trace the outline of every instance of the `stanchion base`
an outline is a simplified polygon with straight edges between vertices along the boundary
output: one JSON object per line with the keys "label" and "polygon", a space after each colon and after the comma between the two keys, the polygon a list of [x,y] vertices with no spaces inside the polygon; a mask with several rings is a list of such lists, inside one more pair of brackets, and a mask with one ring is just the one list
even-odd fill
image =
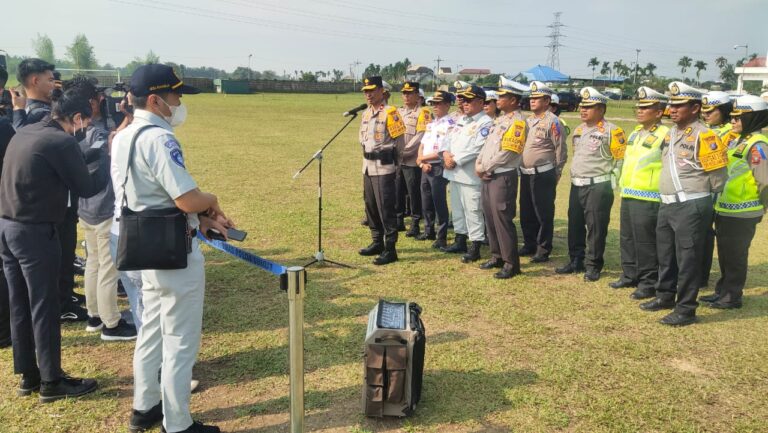
{"label": "stanchion base", "polygon": [[338,262],[333,261],[325,258],[324,251],[319,251],[314,254],[314,259],[303,266],[308,267],[317,264],[318,266],[322,266],[327,264],[329,265],[333,265],[345,268],[352,269],[352,267],[348,265]]}

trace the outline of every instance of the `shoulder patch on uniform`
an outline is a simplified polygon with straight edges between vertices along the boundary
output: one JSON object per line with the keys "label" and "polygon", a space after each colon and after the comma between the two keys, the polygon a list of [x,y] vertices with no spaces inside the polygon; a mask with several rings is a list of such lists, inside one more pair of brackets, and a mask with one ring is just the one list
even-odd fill
{"label": "shoulder patch on uniform", "polygon": [[184,160],[182,152],[180,148],[175,148],[170,151],[170,156],[173,162],[179,166],[183,168],[186,168],[184,162]]}
{"label": "shoulder patch on uniform", "polygon": [[169,149],[178,149],[180,148],[180,144],[178,142],[175,138],[170,138],[169,140],[164,143],[165,147]]}
{"label": "shoulder patch on uniform", "polygon": [[489,129],[488,127],[484,127],[480,130],[480,134],[484,137],[487,137],[489,133]]}

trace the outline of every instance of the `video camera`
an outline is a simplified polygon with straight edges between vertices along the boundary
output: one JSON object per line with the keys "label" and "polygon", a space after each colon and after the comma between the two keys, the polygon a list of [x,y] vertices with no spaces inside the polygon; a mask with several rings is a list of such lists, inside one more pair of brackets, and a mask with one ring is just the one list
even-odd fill
{"label": "video camera", "polygon": [[125,110],[129,113],[133,114],[133,106],[129,104],[127,96],[129,90],[125,84],[126,83],[118,82],[110,87],[99,87],[98,90],[104,94],[104,100],[102,101],[100,109],[104,118],[108,118],[112,120],[116,126],[121,124],[125,118],[125,114],[121,111],[120,107],[121,103],[125,102]]}

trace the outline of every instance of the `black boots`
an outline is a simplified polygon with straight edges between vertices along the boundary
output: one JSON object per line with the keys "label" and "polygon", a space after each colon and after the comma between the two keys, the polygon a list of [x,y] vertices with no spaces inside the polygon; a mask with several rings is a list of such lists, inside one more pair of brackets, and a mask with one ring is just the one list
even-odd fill
{"label": "black boots", "polygon": [[442,251],[448,253],[467,253],[467,235],[463,234],[456,234],[455,236],[454,243],[449,246],[445,248],[441,248]]}
{"label": "black boots", "polygon": [[142,433],[160,424],[163,420],[162,401],[149,410],[145,411],[132,410],[132,412],[129,424],[129,431],[132,433]]}
{"label": "black boots", "polygon": [[462,256],[462,263],[469,263],[474,262],[480,259],[480,249],[482,245],[482,241],[472,241],[468,249],[467,253]]}
{"label": "black boots", "polygon": [[559,274],[570,274],[580,272],[585,272],[584,260],[579,258],[578,258],[573,260],[564,266],[555,269],[555,272]]}
{"label": "black boots", "polygon": [[406,233],[406,237],[412,237],[416,238],[420,233],[419,221],[417,220],[413,220],[410,228]]}
{"label": "black boots", "polygon": [[398,260],[397,252],[394,243],[387,243],[384,249],[381,253],[373,262],[374,265],[385,265],[394,262]]}
{"label": "black boots", "polygon": [[63,374],[59,381],[51,382],[41,382],[39,399],[41,403],[47,403],[66,398],[78,397],[87,394],[96,390],[98,386],[96,381],[92,379],[87,379],[73,378]]}
{"label": "black boots", "polygon": [[359,254],[363,256],[372,256],[380,254],[384,251],[384,246],[382,242],[378,241],[374,241],[368,246],[360,250],[359,249]]}

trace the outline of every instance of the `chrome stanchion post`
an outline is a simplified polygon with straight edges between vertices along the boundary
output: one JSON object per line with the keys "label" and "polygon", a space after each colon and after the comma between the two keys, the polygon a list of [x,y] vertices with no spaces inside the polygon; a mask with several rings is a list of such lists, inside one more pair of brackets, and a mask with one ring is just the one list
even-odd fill
{"label": "chrome stanchion post", "polygon": [[306,275],[306,269],[300,265],[287,268],[287,289],[289,304],[289,337],[290,359],[290,413],[291,433],[304,433],[304,342],[303,338],[304,318],[304,306]]}

